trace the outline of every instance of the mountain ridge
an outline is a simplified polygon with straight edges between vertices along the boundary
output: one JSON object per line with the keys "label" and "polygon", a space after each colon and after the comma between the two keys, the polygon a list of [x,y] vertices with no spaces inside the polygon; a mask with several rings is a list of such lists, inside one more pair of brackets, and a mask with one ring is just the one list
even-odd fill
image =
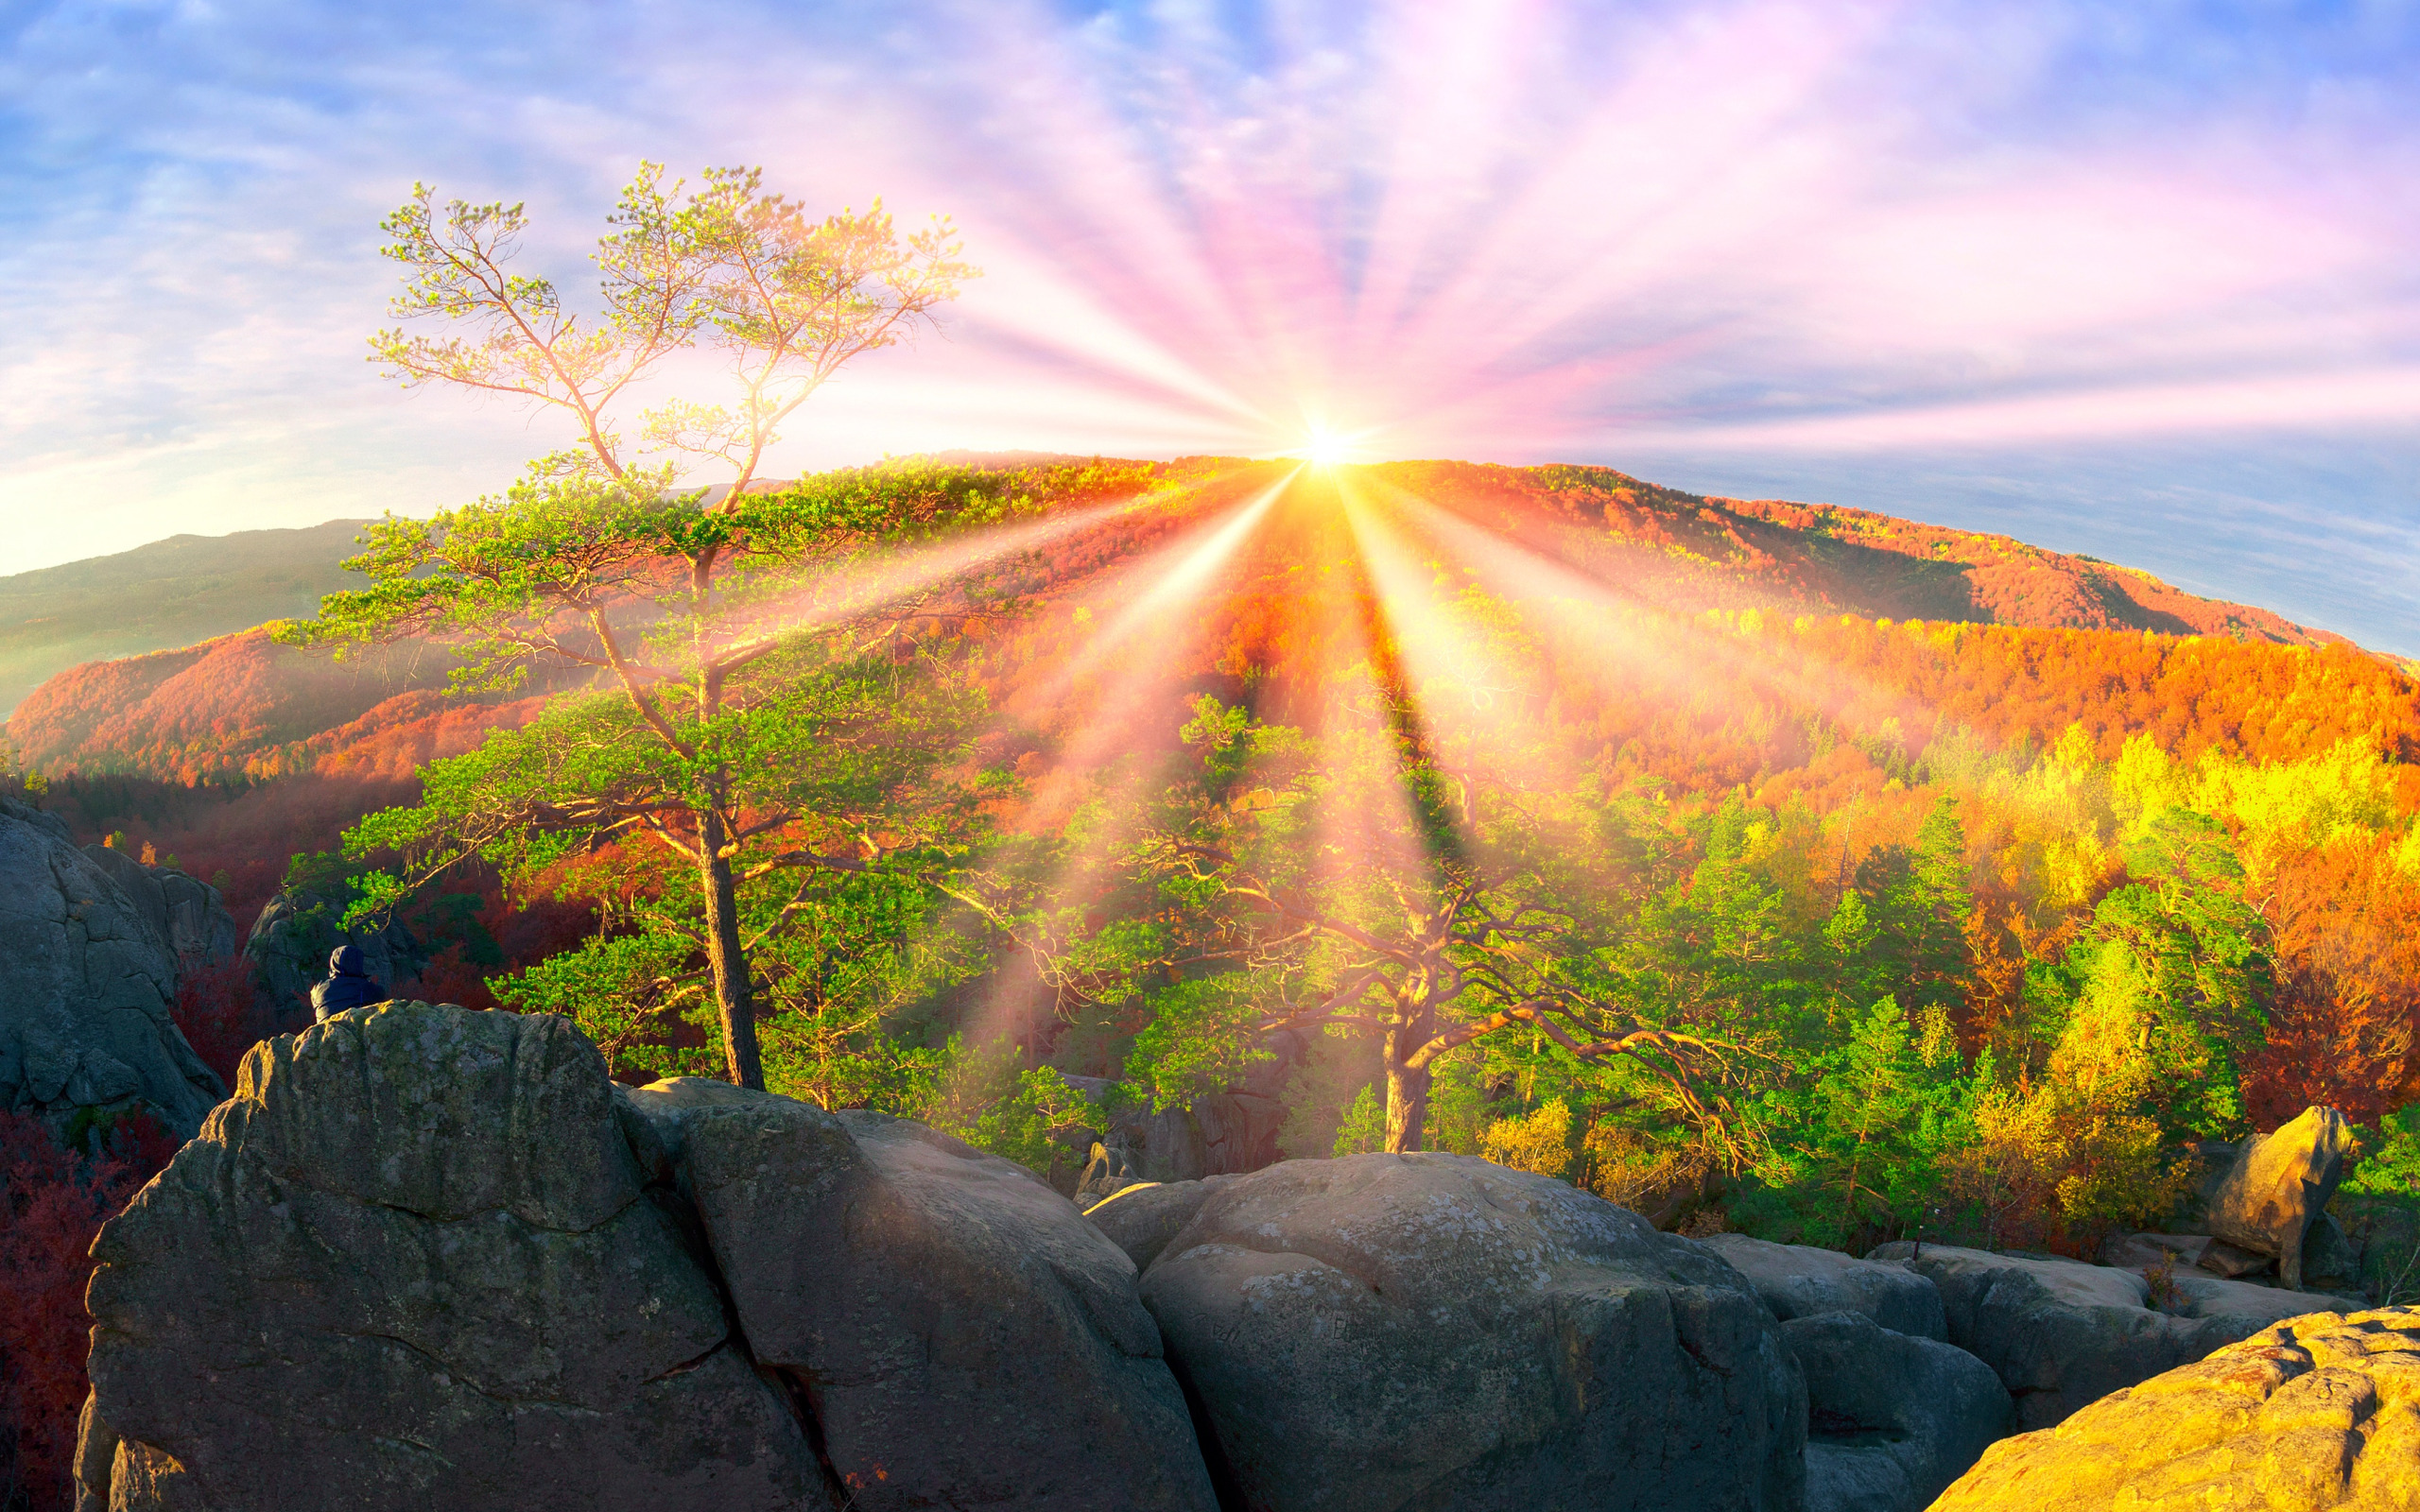
{"label": "mountain ridge", "polygon": [[[2252,606],[2188,593],[2145,571],[1987,532],[1969,531],[1845,506],[1693,494],[1603,467],[1559,463],[1527,468],[1441,460],[1366,464],[1349,470],[1403,496],[1484,524],[1657,610],[1681,614],[1752,610],[2057,630],[2118,631],[2360,651],[2348,638]],[[249,602],[276,606],[253,623],[182,644],[86,660],[59,669],[15,701],[0,730],[28,769],[129,774],[185,783],[309,770],[407,775],[414,763],[468,748],[490,725],[522,723],[536,708],[529,699],[451,701],[438,697],[448,658],[401,652],[337,665],[270,643],[261,622],[316,610],[318,595],[358,580],[337,566],[364,521],[335,521],[307,530],[176,537],[131,552],[0,579],[0,607],[34,596],[24,578],[64,601],[79,592],[95,606],[141,596],[144,570],[164,564],[169,587],[215,581],[187,594],[225,614]],[[213,569],[231,550],[273,546],[268,577],[247,589]],[[942,455],[920,461],[994,467],[1032,464],[1039,455]],[[1185,458],[1160,470],[1267,467],[1238,459]],[[2407,673],[2403,659],[2360,653]]]}

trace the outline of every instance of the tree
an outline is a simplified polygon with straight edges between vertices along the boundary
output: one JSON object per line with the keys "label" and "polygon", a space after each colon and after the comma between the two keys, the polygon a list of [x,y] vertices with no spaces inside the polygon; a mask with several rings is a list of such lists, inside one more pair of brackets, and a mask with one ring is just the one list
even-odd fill
{"label": "tree", "polygon": [[1694,1071],[1736,1047],[1625,1014],[1588,968],[1591,942],[1561,898],[1571,891],[1540,854],[1535,824],[1510,810],[1494,840],[1458,833],[1451,810],[1475,814],[1492,796],[1464,781],[1449,786],[1390,734],[1339,738],[1326,757],[1292,730],[1260,725],[1205,695],[1183,736],[1200,754],[1201,776],[1181,785],[1132,855],[1149,888],[1139,908],[1154,917],[1112,919],[1072,948],[1038,949],[1056,982],[1098,995],[1146,982],[1150,1017],[1127,1065],[1164,1107],[1203,1081],[1229,1078],[1267,1053],[1260,1044],[1277,1031],[1365,1033],[1379,1040],[1385,1085],[1384,1149],[1396,1153],[1423,1149],[1430,1085],[1442,1057],[1494,1034],[1539,1036],[1584,1064],[1621,1058],[1638,1065],[1693,1123],[1717,1115],[1699,1096]]}
{"label": "tree", "polygon": [[[389,824],[384,838],[424,841],[450,833],[456,854],[494,845],[516,824],[648,837],[695,870],[714,992],[732,1080],[762,1087],[734,860],[752,839],[783,834],[798,840],[755,866],[861,868],[882,846],[862,805],[822,806],[778,774],[804,742],[831,737],[831,701],[851,702],[868,670],[809,632],[869,611],[800,597],[795,576],[809,566],[836,570],[879,543],[981,515],[975,495],[909,499],[836,490],[766,496],[750,491],[778,426],[852,358],[906,338],[973,275],[946,220],[903,239],[880,207],[811,221],[799,205],[763,191],[758,169],[711,170],[686,203],[649,163],[625,191],[596,252],[604,310],[593,322],[568,311],[552,283],[509,270],[527,221],[521,205],[449,203],[441,216],[425,185],[381,225],[406,275],[395,316],[468,323],[470,337],[378,333],[372,357],[407,387],[436,383],[512,396],[569,416],[578,445],[539,459],[510,491],[420,521],[385,519],[348,566],[372,576],[371,589],[328,596],[319,619],[286,627],[284,640],[348,644],[425,635],[463,646],[458,687],[508,686],[536,662],[588,669],[610,689],[518,744],[521,765],[488,765],[484,791],[508,800],[492,812],[423,807],[424,822]],[[619,428],[634,385],[677,352],[699,345],[724,357],[737,398],[731,405],[673,401],[638,414],[635,442]],[[674,489],[697,461],[731,470],[720,503]],[[925,606],[879,605],[878,646]]]}

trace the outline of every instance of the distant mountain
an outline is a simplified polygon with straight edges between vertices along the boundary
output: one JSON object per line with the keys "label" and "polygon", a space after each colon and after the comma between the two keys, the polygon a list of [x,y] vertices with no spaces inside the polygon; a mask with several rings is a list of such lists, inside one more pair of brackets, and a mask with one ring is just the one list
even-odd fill
{"label": "distant mountain", "polygon": [[2031,545],[2010,537],[1965,531],[1835,505],[1703,496],[1663,487],[1606,468],[1559,465],[1518,469],[1456,462],[1378,464],[1369,472],[1420,497],[1579,565],[1647,602],[1676,610],[1834,610],[1866,617],[1988,624],[2038,628],[2137,630],[2309,646],[2350,643],[2342,635],[2294,623],[2268,610],[2193,595],[2142,571]]}
{"label": "distant mountain", "polygon": [[[11,688],[5,734],[26,765],[53,773],[118,774],[180,782],[313,773],[325,777],[407,779],[420,763],[474,747],[488,729],[521,724],[536,713],[545,679],[517,698],[450,699],[440,693],[449,662],[441,651],[411,644],[344,663],[274,644],[259,622],[315,611],[320,594],[348,585],[337,564],[364,523],[337,521],[312,529],[177,538],[117,556],[0,579],[0,621],[31,620],[0,633],[0,674],[42,686]],[[2342,637],[2253,607],[2196,596],[2137,571],[2015,541],[1835,506],[1698,496],[1595,466],[1507,467],[1439,461],[1377,464],[1353,472],[1381,495],[1416,499],[1562,561],[1647,609],[1684,615],[1736,612],[2002,626],[2031,631],[2117,631],[2360,652]],[[1203,457],[1167,468],[1241,486],[1282,475],[1283,465]],[[1034,454],[952,454],[940,460],[1014,467]]]}
{"label": "distant mountain", "polygon": [[0,720],[46,678],[78,663],[187,646],[271,620],[315,613],[322,594],[364,583],[337,564],[355,552],[354,539],[371,522],[340,519],[307,528],[248,531],[215,537],[181,535],[121,553],[0,577]]}

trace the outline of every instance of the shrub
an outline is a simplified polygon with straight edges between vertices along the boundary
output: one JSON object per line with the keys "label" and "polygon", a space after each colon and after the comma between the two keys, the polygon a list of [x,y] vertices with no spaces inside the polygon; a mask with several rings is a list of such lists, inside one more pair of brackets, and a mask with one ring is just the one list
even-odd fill
{"label": "shrub", "polygon": [[25,1505],[28,1512],[61,1512],[71,1504],[70,1479],[78,1415],[89,1386],[85,1371],[91,1324],[83,1300],[91,1268],[89,1251],[98,1229],[174,1154],[175,1144],[147,1115],[93,1120],[77,1132],[91,1152],[65,1147],[38,1117],[0,1111],[0,1506]]}

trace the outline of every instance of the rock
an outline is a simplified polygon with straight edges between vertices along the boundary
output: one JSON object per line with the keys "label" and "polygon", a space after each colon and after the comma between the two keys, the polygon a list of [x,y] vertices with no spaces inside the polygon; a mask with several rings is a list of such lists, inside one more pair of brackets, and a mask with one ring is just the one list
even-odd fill
{"label": "rock", "polygon": [[1077,1183],[1074,1197],[1080,1208],[1087,1208],[1130,1187],[1140,1184],[1142,1179],[1134,1171],[1130,1152],[1123,1139],[1113,1135],[1111,1143],[1096,1141],[1090,1145],[1088,1158]]}
{"label": "rock", "polygon": [[1914,1337],[1879,1326],[1863,1312],[1841,1311],[1795,1316],[1782,1323],[1782,1332],[1805,1373],[1809,1406],[1806,1512],[1917,1512],[1976,1462],[1986,1447],[2014,1430],[2015,1417],[2011,1398],[1990,1367],[1967,1352],[1929,1337]]}
{"label": "rock", "polygon": [[1841,1311],[1858,1313],[1894,1332],[1945,1341],[1946,1326],[1938,1291],[1931,1281],[1898,1263],[1858,1260],[1835,1251],[1763,1241],[1727,1232],[1702,1239],[1749,1280],[1778,1320]]}
{"label": "rock", "polygon": [[1136,1184],[1086,1210],[1084,1216],[1126,1254],[1140,1273],[1148,1270],[1171,1241],[1196,1214],[1214,1191],[1236,1177],[1221,1176],[1199,1181]]}
{"label": "rock", "polygon": [[2307,1289],[2341,1292],[2358,1290],[2361,1281],[2361,1255],[2338,1219],[2324,1211],[2316,1214],[2306,1228],[2302,1250],[2301,1279]]}
{"label": "rock", "polygon": [[2275,1267],[2274,1257],[2247,1251],[2223,1241],[2213,1239],[2203,1250],[2196,1263],[2197,1267],[2229,1280],[2272,1272]]}
{"label": "rock", "polygon": [[2100,1261],[2107,1265],[2137,1270],[2164,1264],[2182,1269],[2195,1264],[2212,1243],[2208,1236],[2141,1233],[2114,1235],[2103,1243]]}
{"label": "rock", "polygon": [[2276,1287],[2212,1278],[2183,1272],[2172,1277],[2178,1299],[2167,1311],[2186,1318],[2229,1317],[2251,1320],[2261,1325],[2308,1313],[2320,1298]]}
{"label": "rock", "polygon": [[76,1456],[71,1469],[75,1492],[74,1512],[108,1512],[112,1468],[118,1444],[117,1435],[96,1415],[95,1396],[89,1391],[78,1417]]}
{"label": "rock", "polygon": [[311,988],[327,975],[327,959],[336,947],[350,941],[363,952],[369,976],[399,996],[427,964],[427,952],[399,920],[377,929],[339,927],[341,910],[308,890],[278,893],[265,905],[245,943],[244,953],[252,962],[264,1030],[292,1032],[310,1026],[314,1017],[309,997]]}
{"label": "rock", "polygon": [[790,1509],[832,1503],[796,1404],[757,1372],[729,1325],[724,1299],[669,1202],[643,1192],[599,1054],[567,1020],[392,1002],[338,1015],[305,1034],[260,1043],[245,1056],[235,1094],[97,1239],[88,1303],[95,1324],[90,1365],[96,1415],[118,1433],[110,1505],[121,1512],[203,1506],[218,1511],[506,1506],[521,1509]]}
{"label": "rock", "polygon": [[[1217,1504],[1182,1394],[1162,1355],[1159,1332],[1136,1297],[1132,1263],[1063,1197],[1025,1169],[913,1123],[869,1112],[827,1113],[808,1104],[687,1077],[626,1093],[626,1106],[653,1127],[645,1159],[668,1159],[678,1171],[757,1364],[784,1374],[812,1404],[821,1449],[857,1512],[893,1508],[1110,1506],[1208,1512]],[[1084,1432],[1069,1433],[1067,1413],[1080,1413]]]}
{"label": "rock", "polygon": [[1799,1369],[1746,1280],[1704,1246],[1655,1231],[1644,1219],[1557,1180],[1461,1157],[1413,1153],[1290,1161],[1217,1185],[1143,1277],[1142,1293],[1233,1483],[1236,1503],[1268,1509],[1691,1508],[1797,1508],[1803,1496],[1805,1399]]}
{"label": "rock", "polygon": [[[1199,1094],[1190,1103],[1154,1111],[1132,1107],[1114,1116],[1109,1128],[1099,1131],[1100,1142],[1124,1151],[1130,1180],[1167,1183],[1260,1170],[1281,1159],[1276,1141],[1286,1115],[1283,1091],[1286,1076],[1304,1053],[1304,1040],[1298,1033],[1281,1030],[1266,1036],[1262,1042],[1270,1057],[1251,1064],[1238,1085]],[[1064,1080],[1089,1097],[1098,1099],[1114,1084],[1107,1078],[1069,1075]]]}
{"label": "rock", "polygon": [[2097,1512],[2101,1509],[2169,1507],[2285,1512],[2337,1506],[2383,1509],[2420,1506],[2420,1312],[2400,1308],[2343,1314],[2319,1313],[2280,1324],[2084,1407],[2056,1428],[2002,1441],[1934,1504],[1933,1512]]}
{"label": "rock", "polygon": [[233,958],[239,948],[235,921],[224,907],[218,890],[175,868],[154,865],[147,866],[113,848],[95,845],[83,848],[83,853],[115,880],[168,946],[182,971],[205,968]]}
{"label": "rock", "polygon": [[2302,1249],[2308,1226],[2318,1217],[2333,1195],[2355,1143],[2350,1127],[2336,1108],[2313,1107],[2264,1138],[2246,1142],[2208,1199],[2208,1224],[2214,1237],[2250,1252],[2277,1258],[2280,1276],[2288,1288],[2302,1288]]}
{"label": "rock", "polygon": [[2021,1427],[2048,1428],[2092,1400],[2249,1335],[2268,1322],[2264,1317],[2224,1314],[2203,1317],[2173,1316],[2148,1309],[2148,1285],[2140,1273],[2060,1260],[2028,1259],[1953,1246],[1902,1242],[1877,1246],[1870,1258],[1902,1260],[1936,1283],[1944,1304],[1950,1342],[1990,1365],[2016,1402]]}
{"label": "rock", "polygon": [[223,1082],[198,1058],[172,1019],[178,965],[165,937],[106,869],[77,849],[57,816],[0,798],[0,1108],[39,1113],[61,1131],[80,1113],[147,1110],[179,1139],[189,1138],[225,1091]]}

